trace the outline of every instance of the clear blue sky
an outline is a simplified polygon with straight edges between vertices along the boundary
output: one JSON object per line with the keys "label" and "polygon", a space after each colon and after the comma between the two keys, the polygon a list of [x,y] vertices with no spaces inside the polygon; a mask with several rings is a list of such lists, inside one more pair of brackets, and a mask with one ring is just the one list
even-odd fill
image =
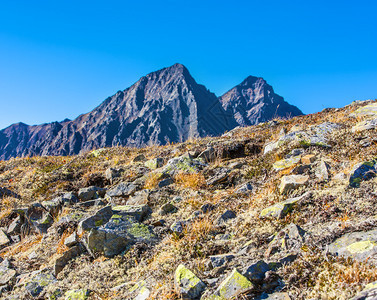
{"label": "clear blue sky", "polygon": [[262,76],[289,102],[298,106],[306,113],[313,113],[327,107],[341,107],[357,99],[377,98],[377,1],[324,1],[320,0],[242,1],[181,0],[139,1],[69,1],[48,0],[24,1],[0,1],[0,129],[20,120],[28,124],[36,124],[72,118],[91,110],[116,91],[125,89],[147,73],[178,62],[185,64],[195,79],[220,96],[249,75]]}

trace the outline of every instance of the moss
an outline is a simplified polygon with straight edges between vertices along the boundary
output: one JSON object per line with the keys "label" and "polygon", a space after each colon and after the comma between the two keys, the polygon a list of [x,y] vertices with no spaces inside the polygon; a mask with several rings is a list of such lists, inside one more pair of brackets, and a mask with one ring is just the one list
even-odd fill
{"label": "moss", "polygon": [[367,240],[365,241],[361,241],[353,243],[346,247],[347,250],[352,254],[360,253],[372,250],[376,245],[377,244],[371,241]]}
{"label": "moss", "polygon": [[84,289],[79,289],[81,290],[75,290],[67,291],[65,294],[65,299],[68,300],[85,300],[87,299],[89,294],[88,290]]}
{"label": "moss", "polygon": [[99,226],[103,225],[103,220],[101,219],[96,221],[95,222],[95,226],[99,227]]}
{"label": "moss", "polygon": [[230,275],[221,283],[217,291],[216,292],[215,296],[219,297],[221,298],[214,298],[217,299],[229,299],[249,290],[253,288],[254,287],[252,283],[236,269],[234,269]]}
{"label": "moss", "polygon": [[140,238],[149,239],[154,237],[153,233],[149,230],[149,227],[143,224],[139,223],[133,223],[129,229],[128,228],[127,232],[132,235],[136,238]]}

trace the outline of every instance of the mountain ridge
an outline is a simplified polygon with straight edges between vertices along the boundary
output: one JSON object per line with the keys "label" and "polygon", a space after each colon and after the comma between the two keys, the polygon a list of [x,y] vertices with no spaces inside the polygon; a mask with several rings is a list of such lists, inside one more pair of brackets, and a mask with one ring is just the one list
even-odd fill
{"label": "mountain ridge", "polygon": [[[93,149],[119,145],[137,147],[175,142],[182,142],[190,138],[219,135],[239,125],[244,126],[251,123],[255,124],[273,117],[265,108],[263,113],[258,113],[258,109],[263,107],[264,99],[277,99],[282,103],[286,103],[283,98],[273,93],[272,87],[267,84],[265,80],[259,77],[249,76],[239,85],[233,88],[220,97],[209,91],[204,85],[198,84],[184,65],[177,63],[171,66],[150,73],[142,77],[131,86],[108,97],[100,104],[90,112],[80,115],[73,120],[66,119],[62,121],[30,126],[20,122],[12,125],[0,131],[0,159],[7,159],[18,156],[47,155],[70,155]],[[295,115],[303,114],[300,110],[288,104],[287,110]],[[227,96],[230,92],[235,90],[239,91],[235,95],[242,95],[242,101]],[[267,98],[260,93],[266,84],[266,91],[274,97]],[[255,100],[257,100],[257,111],[252,111]],[[236,117],[243,113],[246,117]],[[244,86],[249,90],[243,93]],[[256,93],[252,93],[251,89],[255,89]],[[250,119],[254,117],[258,118],[254,121]],[[254,85],[257,80],[259,85]]]}

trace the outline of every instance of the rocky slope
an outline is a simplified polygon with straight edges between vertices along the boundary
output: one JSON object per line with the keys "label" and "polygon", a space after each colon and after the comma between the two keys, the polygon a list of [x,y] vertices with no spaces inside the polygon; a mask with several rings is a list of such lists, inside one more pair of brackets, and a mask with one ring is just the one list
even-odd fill
{"label": "rocky slope", "polygon": [[377,101],[357,102],[340,109],[328,109],[316,114],[266,122],[255,126],[237,128],[219,137],[208,137],[171,145],[141,148],[115,147],[96,150],[69,157],[63,156],[20,158],[0,162],[0,294],[2,299],[266,299],[374,299],[377,289],[377,157]]}
{"label": "rocky slope", "polygon": [[265,84],[262,79],[258,79],[262,84],[242,84],[229,92],[221,98],[222,104],[217,97],[203,86],[196,83],[186,68],[180,64],[176,64],[170,67],[148,74],[128,89],[118,92],[89,113],[81,115],[77,119],[34,126],[18,123],[0,131],[0,159],[38,155],[71,155],[97,148],[108,147],[120,145],[140,147],[150,145],[159,145],[174,142],[182,142],[192,138],[218,135],[237,126],[237,122],[242,125],[255,124],[262,121],[269,120],[277,116],[294,116],[301,113],[298,109],[287,104],[281,97],[274,94],[271,87]]}
{"label": "rocky slope", "polygon": [[223,107],[228,113],[233,114],[236,121],[240,126],[248,126],[271,120],[278,117],[288,118],[304,114],[298,108],[288,103],[280,96],[274,93],[273,89],[264,79],[259,77],[249,76],[240,84],[236,86],[219,98]]}

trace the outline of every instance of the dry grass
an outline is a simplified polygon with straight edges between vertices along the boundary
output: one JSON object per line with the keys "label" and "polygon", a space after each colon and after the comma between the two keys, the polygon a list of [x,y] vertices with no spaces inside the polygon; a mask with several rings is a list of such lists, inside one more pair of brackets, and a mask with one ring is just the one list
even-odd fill
{"label": "dry grass", "polygon": [[201,173],[190,173],[188,174],[181,172],[175,176],[175,182],[180,186],[184,188],[191,188],[197,190],[206,186],[206,182],[204,175]]}
{"label": "dry grass", "polygon": [[155,188],[158,184],[161,177],[161,174],[159,173],[151,173],[147,175],[144,186],[145,189],[151,189]]}

